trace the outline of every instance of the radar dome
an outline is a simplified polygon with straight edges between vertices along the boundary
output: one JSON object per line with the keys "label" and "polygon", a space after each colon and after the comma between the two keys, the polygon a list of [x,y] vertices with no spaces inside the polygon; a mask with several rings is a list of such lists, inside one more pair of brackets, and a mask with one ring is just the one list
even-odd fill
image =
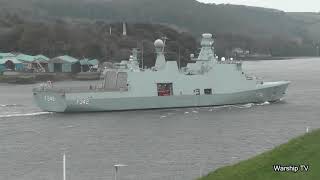
{"label": "radar dome", "polygon": [[164,43],[161,39],[157,39],[154,43],[154,46],[157,48],[163,48],[164,47]]}
{"label": "radar dome", "polygon": [[212,34],[208,33],[206,33],[202,35],[202,37],[208,39],[212,38]]}

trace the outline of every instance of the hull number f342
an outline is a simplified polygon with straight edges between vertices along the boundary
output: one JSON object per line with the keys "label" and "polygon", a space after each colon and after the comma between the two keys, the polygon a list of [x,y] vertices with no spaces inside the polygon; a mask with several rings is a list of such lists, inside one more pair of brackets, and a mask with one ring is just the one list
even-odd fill
{"label": "hull number f342", "polygon": [[89,97],[87,98],[77,99],[76,102],[76,104],[81,105],[89,105],[90,103],[90,99],[93,97]]}

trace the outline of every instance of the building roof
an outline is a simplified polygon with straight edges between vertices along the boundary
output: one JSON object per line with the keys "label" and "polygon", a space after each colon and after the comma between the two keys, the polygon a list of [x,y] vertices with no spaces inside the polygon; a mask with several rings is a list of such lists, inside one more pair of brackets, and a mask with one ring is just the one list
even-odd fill
{"label": "building roof", "polygon": [[3,58],[13,58],[11,57],[17,58],[15,59],[21,61],[19,62],[29,63],[33,62],[37,60],[41,62],[45,62],[49,61],[49,58],[43,55],[41,55],[33,56],[21,53],[17,54],[9,53],[0,53],[0,59]]}
{"label": "building roof", "polygon": [[99,65],[99,60],[95,59],[89,61],[90,64],[96,66],[94,65]]}
{"label": "building roof", "polygon": [[30,63],[34,61],[35,61],[35,56],[28,55],[24,54],[20,53],[22,54],[18,54],[16,57],[18,60],[23,62]]}
{"label": "building roof", "polygon": [[8,61],[11,61],[15,64],[19,64],[23,63],[21,62],[14,57],[8,57],[0,59],[0,64],[4,64]]}
{"label": "building roof", "polygon": [[36,55],[35,58],[37,60],[44,62],[45,61],[46,62],[50,60],[51,59],[41,54],[40,55]]}
{"label": "building roof", "polygon": [[90,59],[82,59],[81,61],[80,59],[80,64],[83,65],[88,65],[89,63],[88,64],[89,60]]}
{"label": "building roof", "polygon": [[94,66],[99,64],[99,61],[96,59],[91,60],[87,59],[82,59],[81,61],[80,59],[80,64],[83,65],[93,65]]}
{"label": "building roof", "polygon": [[0,53],[0,60],[2,58],[11,57],[15,57],[15,55],[11,53]]}
{"label": "building roof", "polygon": [[79,62],[79,60],[73,57],[66,55],[63,56],[61,56],[51,59],[50,61],[56,62],[57,60],[60,61],[58,60],[63,61],[69,63],[73,63],[71,64]]}

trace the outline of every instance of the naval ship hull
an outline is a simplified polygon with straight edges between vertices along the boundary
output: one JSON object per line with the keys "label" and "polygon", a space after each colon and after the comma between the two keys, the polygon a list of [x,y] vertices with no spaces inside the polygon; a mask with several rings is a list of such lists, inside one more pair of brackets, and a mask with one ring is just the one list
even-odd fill
{"label": "naval ship hull", "polygon": [[[89,92],[69,93],[46,90],[33,89],[33,93],[34,99],[37,104],[42,110],[52,112],[90,112],[113,111],[141,110],[148,109],[182,108],[187,107],[203,107],[252,103],[274,102],[280,100],[285,94],[290,82],[283,81],[281,82],[267,83],[255,89],[244,91],[229,93],[218,93],[210,95],[184,95],[162,96],[138,97],[122,97],[120,98],[104,97],[107,92]],[[121,92],[125,94],[127,92]]]}

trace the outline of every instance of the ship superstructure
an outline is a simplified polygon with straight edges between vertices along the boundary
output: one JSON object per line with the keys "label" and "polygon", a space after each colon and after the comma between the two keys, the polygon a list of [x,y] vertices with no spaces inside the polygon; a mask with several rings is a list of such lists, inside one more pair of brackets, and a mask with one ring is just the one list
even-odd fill
{"label": "ship superstructure", "polygon": [[118,64],[120,68],[114,69],[106,69],[103,73],[104,77],[103,84],[96,86],[88,85],[88,88],[70,89],[72,88],[61,88],[44,85],[33,89],[34,98],[39,107],[46,111],[61,112],[109,111],[149,109],[213,106],[232,104],[257,103],[269,101],[276,101],[280,99],[284,96],[290,82],[286,81],[272,82],[264,82],[252,77],[250,77],[242,71],[242,61],[226,60],[218,60],[215,54],[213,45],[214,41],[211,34],[202,34],[201,49],[198,57],[191,56],[194,63],[189,63],[186,67],[179,69],[176,61],[166,61],[164,53],[164,49],[165,43],[159,39],[155,41],[156,59],[155,66],[149,69],[140,69],[136,53],[131,56],[129,61],[124,61]]}

